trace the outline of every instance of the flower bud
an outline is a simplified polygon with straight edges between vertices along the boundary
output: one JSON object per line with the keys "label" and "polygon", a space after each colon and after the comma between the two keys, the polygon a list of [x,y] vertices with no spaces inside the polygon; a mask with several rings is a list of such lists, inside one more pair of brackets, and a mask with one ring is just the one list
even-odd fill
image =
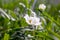
{"label": "flower bud", "polygon": [[43,4],[40,4],[39,6],[39,10],[40,10],[44,11],[46,8],[47,7]]}

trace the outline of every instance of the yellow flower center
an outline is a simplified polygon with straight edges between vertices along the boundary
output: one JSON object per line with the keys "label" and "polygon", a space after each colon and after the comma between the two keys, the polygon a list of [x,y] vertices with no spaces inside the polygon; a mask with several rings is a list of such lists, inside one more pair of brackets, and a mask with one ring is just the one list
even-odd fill
{"label": "yellow flower center", "polygon": [[29,23],[33,22],[31,21],[33,20],[29,20]]}

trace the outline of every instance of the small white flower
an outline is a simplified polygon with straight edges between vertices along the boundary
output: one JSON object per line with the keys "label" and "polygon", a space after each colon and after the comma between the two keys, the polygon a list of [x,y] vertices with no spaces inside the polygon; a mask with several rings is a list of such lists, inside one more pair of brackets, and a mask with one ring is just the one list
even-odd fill
{"label": "small white flower", "polygon": [[43,4],[40,4],[39,7],[39,9],[44,11],[46,8],[47,7]]}
{"label": "small white flower", "polygon": [[41,24],[40,19],[41,18],[29,16],[26,14],[24,17],[26,21],[29,25],[40,25]]}

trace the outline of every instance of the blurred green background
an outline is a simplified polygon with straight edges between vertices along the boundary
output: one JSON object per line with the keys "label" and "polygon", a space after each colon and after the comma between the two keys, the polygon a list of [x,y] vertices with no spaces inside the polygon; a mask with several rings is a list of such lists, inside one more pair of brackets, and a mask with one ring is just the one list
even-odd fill
{"label": "blurred green background", "polygon": [[[60,40],[60,0],[0,0],[0,40]],[[26,9],[28,8],[35,12],[38,16],[39,17],[43,17],[45,20],[46,21],[42,20],[41,18],[43,28],[45,29],[41,30],[36,30],[32,31],[28,30],[24,31],[25,28],[27,29],[31,26],[26,23],[24,17],[23,19],[24,14],[30,14],[30,11]],[[42,12],[38,10],[39,4],[45,4],[47,8],[46,9],[44,12]],[[35,37],[32,38],[28,38],[27,35],[30,34]],[[23,6],[19,5],[19,3],[23,3],[26,7],[24,8]],[[47,23],[45,25],[44,21],[45,22]],[[25,27],[29,26],[28,28]]]}

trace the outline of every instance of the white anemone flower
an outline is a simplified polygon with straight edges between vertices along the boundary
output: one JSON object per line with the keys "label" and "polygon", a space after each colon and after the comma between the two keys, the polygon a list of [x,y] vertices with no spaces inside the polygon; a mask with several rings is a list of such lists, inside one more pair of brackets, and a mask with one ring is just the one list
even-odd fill
{"label": "white anemone flower", "polygon": [[40,4],[39,7],[39,9],[44,11],[46,9],[46,5],[42,4]]}
{"label": "white anemone flower", "polygon": [[29,16],[26,14],[24,17],[26,21],[29,25],[40,25],[41,24],[40,19],[41,18]]}

